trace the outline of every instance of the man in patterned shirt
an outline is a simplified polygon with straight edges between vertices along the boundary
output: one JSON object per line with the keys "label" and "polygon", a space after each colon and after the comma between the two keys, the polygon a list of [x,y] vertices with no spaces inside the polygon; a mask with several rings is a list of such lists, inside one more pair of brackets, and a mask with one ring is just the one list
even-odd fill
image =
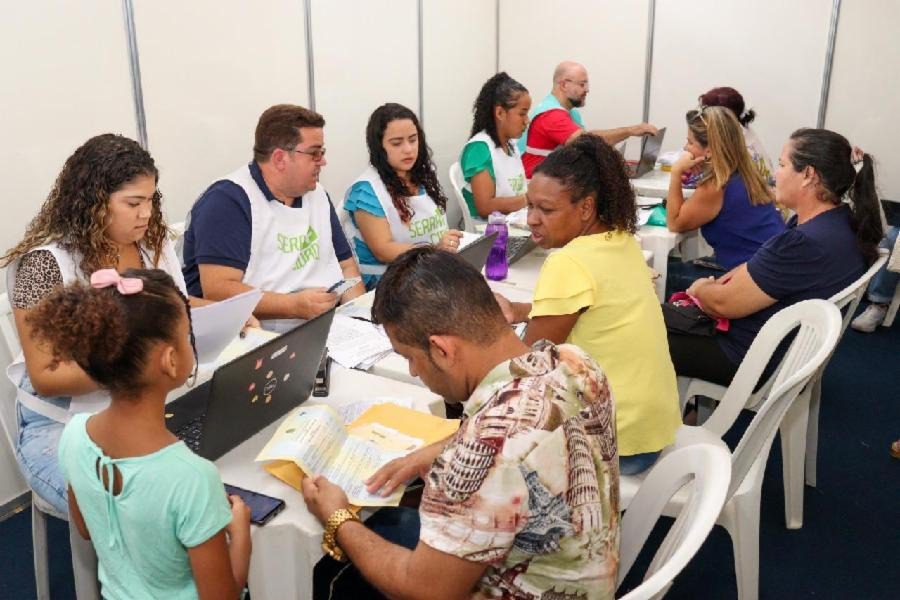
{"label": "man in patterned shirt", "polygon": [[[426,482],[419,511],[420,531],[412,549],[391,543],[358,521],[345,521],[335,532],[337,543],[356,568],[344,570],[334,582],[333,597],[372,597],[358,587],[370,584],[386,596],[404,598],[614,598],[618,560],[618,472],[614,407],[604,373],[586,354],[575,346],[538,342],[530,349],[513,333],[482,276],[456,256],[421,246],[401,255],[386,272],[376,291],[372,317],[384,325],[395,350],[408,359],[411,373],[446,400],[464,404],[464,418],[457,434],[382,467],[368,482],[371,491],[391,492],[400,483],[420,474]],[[333,513],[348,506],[345,493],[322,477],[304,480],[304,496],[311,512],[324,524]]]}

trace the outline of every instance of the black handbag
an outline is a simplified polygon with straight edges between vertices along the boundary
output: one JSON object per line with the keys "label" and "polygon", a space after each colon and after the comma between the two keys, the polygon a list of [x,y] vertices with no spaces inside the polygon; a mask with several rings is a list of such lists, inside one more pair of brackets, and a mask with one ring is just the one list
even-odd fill
{"label": "black handbag", "polygon": [[697,306],[692,304],[682,304],[664,303],[662,307],[664,321],[668,332],[680,334],[703,336],[714,336],[716,331],[716,321]]}

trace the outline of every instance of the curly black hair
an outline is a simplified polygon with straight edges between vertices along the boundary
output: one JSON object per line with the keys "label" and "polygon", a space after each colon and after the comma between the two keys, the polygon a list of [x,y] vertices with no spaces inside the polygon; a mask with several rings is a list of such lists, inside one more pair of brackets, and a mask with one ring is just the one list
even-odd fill
{"label": "curly black hair", "polygon": [[[148,175],[158,181],[159,175],[152,156],[135,141],[118,134],[102,134],[89,139],[67,159],[50,193],[38,213],[27,227],[24,239],[0,258],[0,265],[5,266],[37,247],[50,242],[56,242],[66,250],[81,255],[80,269],[86,276],[102,267],[116,267],[118,249],[105,233],[109,198],[116,191],[139,176]],[[152,254],[154,266],[158,262],[167,233],[167,229],[161,210],[162,194],[157,190],[152,199],[151,215],[143,242]]]}
{"label": "curly black hair", "polygon": [[422,185],[428,195],[442,210],[446,211],[447,199],[441,188],[432,159],[432,153],[426,141],[425,134],[414,112],[402,105],[395,103],[387,103],[377,108],[370,117],[366,130],[366,139],[371,165],[375,168],[391,197],[393,203],[404,223],[408,223],[414,214],[408,202],[409,192],[405,184],[389,163],[383,144],[384,133],[389,123],[396,120],[408,119],[412,121],[417,131],[418,139],[418,153],[417,158],[410,171],[410,182],[417,187]]}
{"label": "curly black hair", "polygon": [[570,191],[574,203],[590,195],[595,196],[598,219],[610,229],[635,233],[637,228],[637,221],[635,196],[627,175],[624,159],[620,153],[598,136],[586,133],[555,150],[535,168],[535,173],[555,179]]}
{"label": "curly black hair", "polygon": [[[520,83],[512,78],[505,72],[498,72],[484,83],[473,105],[473,123],[470,138],[484,129],[498,148],[501,144],[494,115],[494,108],[499,105],[508,110],[514,107],[522,93],[528,93],[527,89]],[[513,152],[512,144],[507,142],[509,154]]]}
{"label": "curly black hair", "polygon": [[[185,314],[191,326],[191,315],[188,300],[177,287],[171,276],[162,270],[128,269],[122,276],[143,280],[143,291],[125,296],[114,286],[97,289],[80,282],[58,289],[39,303],[26,318],[34,339],[45,342],[52,350],[55,362],[74,361],[95,381],[108,390],[126,397],[136,396],[142,389],[142,376],[150,349],[158,342],[177,343],[177,323]],[[192,327],[190,337],[196,365],[196,349]]]}

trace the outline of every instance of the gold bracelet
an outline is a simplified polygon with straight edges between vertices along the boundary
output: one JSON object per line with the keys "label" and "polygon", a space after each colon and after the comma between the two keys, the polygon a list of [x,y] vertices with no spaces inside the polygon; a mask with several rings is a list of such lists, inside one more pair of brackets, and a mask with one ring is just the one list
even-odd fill
{"label": "gold bracelet", "polygon": [[322,545],[323,551],[337,561],[344,561],[346,558],[344,553],[337,543],[336,535],[338,530],[341,525],[348,521],[353,521],[360,522],[358,516],[346,508],[342,508],[333,512],[326,521]]}

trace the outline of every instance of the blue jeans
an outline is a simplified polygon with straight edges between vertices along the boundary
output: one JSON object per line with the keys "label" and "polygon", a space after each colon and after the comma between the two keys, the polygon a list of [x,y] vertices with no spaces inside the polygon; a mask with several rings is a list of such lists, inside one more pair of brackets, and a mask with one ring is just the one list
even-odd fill
{"label": "blue jeans", "polygon": [[[883,266],[875,275],[870,282],[868,289],[868,298],[871,302],[879,304],[888,304],[892,301],[898,282],[900,282],[900,273],[889,271]],[[900,227],[894,226],[889,228],[885,236],[880,245],[883,248],[892,249],[896,243],[900,231]]]}
{"label": "blue jeans", "polygon": [[661,451],[657,451],[626,456],[620,456],[619,461],[619,465],[620,475],[633,475],[638,474],[648,469],[656,462],[660,455]]}
{"label": "blue jeans", "polygon": [[[365,579],[352,563],[340,563],[326,556],[314,567],[313,596],[314,600],[354,598],[380,599],[385,597]],[[415,548],[419,540],[420,522],[418,510],[407,507],[381,508],[365,522],[367,527],[388,541],[402,546],[411,550]]]}
{"label": "blue jeans", "polygon": [[[687,290],[696,280],[712,276],[718,278],[727,272],[722,269],[715,269],[690,262],[684,262],[678,257],[669,257],[667,267],[666,288],[664,301],[667,302],[673,293]],[[713,263],[716,257],[709,257],[704,259]]]}
{"label": "blue jeans", "polygon": [[67,484],[58,463],[58,446],[64,425],[18,404],[17,413],[19,424],[19,433],[16,451],[16,457],[22,473],[30,488],[39,496],[53,506],[56,511],[64,515],[68,515]]}

